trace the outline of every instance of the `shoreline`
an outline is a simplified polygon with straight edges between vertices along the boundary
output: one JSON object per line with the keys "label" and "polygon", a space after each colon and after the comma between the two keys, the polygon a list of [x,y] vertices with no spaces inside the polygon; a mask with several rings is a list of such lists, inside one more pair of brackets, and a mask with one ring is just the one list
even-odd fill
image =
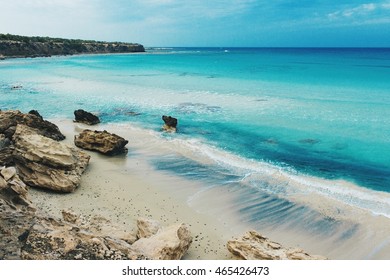
{"label": "shoreline", "polygon": [[[226,248],[227,241],[240,234],[233,232],[220,221],[207,214],[198,212],[187,204],[187,197],[197,190],[196,183],[185,180],[179,181],[175,177],[173,181],[171,176],[156,171],[138,156],[128,158],[124,155],[109,157],[94,152],[86,151],[91,157],[90,164],[82,177],[80,186],[73,193],[65,194],[50,192],[38,189],[30,188],[29,193],[34,205],[45,213],[60,219],[62,209],[69,209],[84,216],[99,215],[110,220],[127,231],[133,231],[136,227],[136,219],[144,217],[159,221],[164,227],[175,223],[182,222],[189,225],[193,238],[193,242],[183,259],[221,260],[234,258]],[[63,143],[72,144],[74,135],[78,130],[92,127],[77,123],[73,124],[70,120],[60,121],[56,120],[55,122],[66,137]],[[130,146],[129,155],[133,152]],[[100,128],[93,126],[94,130]]]}
{"label": "shoreline", "polygon": [[136,43],[112,42],[95,41],[91,40],[69,39],[60,38],[40,37],[23,36],[8,34],[0,34],[0,49],[2,49],[0,57],[29,57],[33,58],[38,57],[49,57],[53,55],[65,55],[97,53],[120,53],[141,52],[145,52],[145,49],[143,45]]}
{"label": "shoreline", "polygon": [[[325,199],[320,195],[312,193],[289,198],[292,203],[296,203],[292,209],[298,209],[301,216],[296,216],[295,210],[287,210],[290,221],[286,221],[273,214],[284,207],[283,202],[269,205],[262,203],[270,198],[257,198],[253,189],[220,185],[206,187],[204,182],[181,177],[173,173],[158,170],[150,164],[149,160],[156,156],[161,156],[172,151],[165,147],[162,139],[149,140],[144,137],[145,131],[136,127],[110,124],[101,124],[92,127],[65,119],[49,120],[55,123],[66,136],[65,143],[72,144],[74,135],[85,129],[104,130],[121,135],[129,140],[127,155],[108,157],[92,152],[86,151],[91,157],[90,165],[82,177],[81,184],[73,194],[57,194],[34,189],[29,189],[32,200],[37,206],[51,215],[60,217],[60,210],[69,209],[84,215],[97,214],[109,219],[129,230],[133,229],[137,218],[144,217],[160,221],[163,226],[178,222],[183,222],[189,225],[194,241],[183,259],[216,259],[221,260],[234,258],[226,248],[226,242],[250,230],[256,230],[273,240],[289,247],[299,247],[312,254],[325,256],[331,259],[390,259],[390,240],[387,234],[390,229],[390,219],[383,216],[375,216],[361,209],[346,205],[331,199]],[[242,212],[243,209],[258,209],[262,205],[259,211],[271,217],[259,217],[259,221],[253,220],[253,215],[259,215],[251,210]],[[274,211],[269,213],[270,206]],[[301,224],[301,228],[293,223]]]}
{"label": "shoreline", "polygon": [[136,52],[110,53],[104,52],[98,53],[100,52],[94,53],[87,53],[69,54],[49,55],[28,56],[1,56],[0,54],[0,61],[3,61],[15,59],[33,59],[38,58],[36,59],[43,58],[52,58],[71,57],[83,56],[106,55],[123,55],[130,54],[134,55],[136,54],[138,55],[147,54],[147,51],[143,52]]}

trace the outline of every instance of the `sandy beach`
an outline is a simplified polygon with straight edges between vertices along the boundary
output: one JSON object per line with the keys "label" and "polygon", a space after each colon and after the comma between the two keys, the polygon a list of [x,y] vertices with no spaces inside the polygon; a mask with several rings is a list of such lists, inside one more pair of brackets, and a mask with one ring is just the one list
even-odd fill
{"label": "sandy beach", "polygon": [[[209,187],[198,181],[188,179],[155,169],[148,161],[151,157],[162,156],[174,152],[175,146],[167,146],[175,142],[170,139],[164,140],[159,132],[153,132],[131,125],[101,124],[92,127],[67,120],[50,120],[57,124],[66,137],[65,143],[73,145],[73,137],[84,129],[106,130],[124,137],[129,140],[127,155],[110,157],[87,151],[91,156],[90,164],[82,177],[81,185],[75,192],[68,194],[61,194],[30,188],[30,194],[37,208],[59,218],[61,209],[70,209],[85,216],[99,215],[109,219],[126,231],[135,231],[137,218],[146,217],[159,221],[164,227],[179,222],[189,224],[194,240],[184,259],[220,260],[233,258],[226,248],[226,242],[234,237],[241,236],[244,232],[253,229],[253,225],[239,209],[250,207],[254,203],[262,204],[260,198],[256,201],[251,201],[252,189],[227,189],[222,186]],[[374,216],[362,210],[344,205],[332,200],[326,200],[314,194],[307,194],[311,197],[291,196],[291,201],[313,209],[306,212],[300,219],[314,223],[321,220],[329,220],[329,229],[320,222],[321,228],[310,231],[280,224],[275,220],[273,224],[257,225],[256,230],[287,247],[299,247],[313,254],[323,255],[331,259],[385,259],[389,257],[390,245],[387,233],[390,228],[389,218],[381,216]],[[186,156],[194,158],[196,154],[186,154]],[[332,231],[333,237],[327,233]]]}
{"label": "sandy beach", "polygon": [[[136,131],[132,131],[128,146],[129,152],[128,156],[120,156],[110,157],[87,151],[91,156],[90,164],[83,176],[80,187],[74,192],[69,194],[57,193],[31,188],[30,194],[34,203],[38,209],[56,217],[61,217],[61,209],[71,209],[75,212],[86,216],[99,215],[109,219],[120,226],[124,231],[134,231],[136,227],[136,219],[140,217],[146,217],[159,221],[164,227],[179,222],[188,223],[194,240],[184,259],[229,259],[233,257],[226,248],[226,242],[234,236],[243,232],[244,229],[236,229],[232,228],[227,224],[206,213],[202,213],[189,206],[188,198],[194,195],[199,188],[196,183],[179,179],[152,169],[146,162],[145,155],[139,150],[142,140],[137,140]],[[92,128],[82,124],[76,124],[69,120],[54,120],[66,137],[65,143],[73,144],[73,136],[83,129]],[[92,127],[96,129],[104,129],[108,127],[102,125]],[[204,202],[206,208],[208,203],[214,203],[212,198]],[[110,130],[116,133],[121,133],[112,126]],[[226,198],[219,196],[219,204]]]}

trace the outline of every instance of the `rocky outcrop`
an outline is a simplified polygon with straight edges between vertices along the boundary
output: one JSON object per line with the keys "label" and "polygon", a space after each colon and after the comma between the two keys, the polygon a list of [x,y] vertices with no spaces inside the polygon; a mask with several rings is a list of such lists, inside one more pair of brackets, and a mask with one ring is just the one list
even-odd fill
{"label": "rocky outcrop", "polygon": [[125,231],[101,217],[86,218],[69,211],[63,211],[63,219],[55,219],[40,213],[32,205],[28,197],[26,185],[20,180],[13,167],[0,169],[0,260],[21,259],[43,260],[70,259],[146,259],[143,255],[131,248],[129,241],[134,242],[135,235]]}
{"label": "rocky outcrop", "polygon": [[189,229],[187,225],[183,224],[179,224],[177,225],[173,225],[166,228],[161,229],[155,234],[147,238],[141,238],[134,243],[133,242],[132,248],[137,251],[146,256],[150,259],[159,260],[177,260],[182,258],[185,254],[190,246],[192,242],[192,237]]}
{"label": "rocky outcrop", "polygon": [[35,132],[41,135],[52,139],[58,141],[65,139],[65,137],[60,131],[58,127],[54,124],[50,122],[45,120],[36,112],[29,114],[24,114],[19,111],[15,110],[15,111],[9,110],[11,111],[0,111],[0,134],[4,134],[5,138],[11,139],[16,129],[17,124],[23,124],[35,129]]}
{"label": "rocky outcrop", "polygon": [[178,121],[176,118],[169,116],[162,115],[162,119],[164,122],[163,128],[162,129],[167,132],[175,132],[177,131],[177,127]]}
{"label": "rocky outcrop", "polygon": [[13,156],[17,170],[20,176],[25,183],[33,187],[44,188],[60,192],[72,192],[77,188],[80,182],[81,176],[89,162],[90,156],[83,152],[64,144],[38,134],[36,134],[36,130],[24,125],[17,124],[15,132],[13,136],[14,148]]}
{"label": "rocky outcrop", "polygon": [[[90,219],[81,216],[67,210],[62,212],[63,219],[58,220],[48,217],[37,217],[35,223],[31,228],[22,249],[22,258],[33,260],[67,260],[65,259],[80,260],[110,260],[146,259],[146,257],[140,254],[132,248],[130,243],[125,240],[126,232],[120,230],[114,225],[104,218],[97,216]],[[126,235],[131,236],[131,233]]]}
{"label": "rocky outcrop", "polygon": [[125,147],[129,141],[115,134],[112,134],[106,131],[93,131],[88,129],[83,131],[78,135],[75,136],[74,141],[75,145],[80,148],[88,150],[97,151],[103,154],[108,155],[114,155],[128,152]]}
{"label": "rocky outcrop", "polygon": [[240,239],[232,240],[227,242],[227,247],[230,252],[236,256],[241,259],[248,260],[321,260],[326,258],[320,256],[310,255],[302,250],[297,248],[285,248],[280,244],[272,241],[255,231],[250,231],[245,233]]}
{"label": "rocky outcrop", "polygon": [[95,115],[89,112],[79,109],[74,111],[75,118],[75,122],[86,123],[84,124],[93,125],[100,123],[100,118]]}
{"label": "rocky outcrop", "polygon": [[34,219],[36,210],[33,206],[28,196],[28,191],[26,186],[19,178],[14,167],[1,167],[0,170],[0,246],[0,260],[5,259],[21,259],[21,250],[24,241],[29,232],[30,228],[34,222]]}
{"label": "rocky outcrop", "polygon": [[143,46],[139,44],[114,42],[102,42],[54,38],[44,37],[31,37],[12,35],[7,34],[7,35],[0,34],[0,57],[6,58],[7,57],[43,57],[55,55],[68,55],[94,53],[121,53],[146,52]]}
{"label": "rocky outcrop", "polygon": [[145,259],[168,260],[181,259],[187,251],[192,241],[188,227],[183,224],[176,225],[165,228],[160,227],[158,222],[147,219],[138,219],[138,232],[149,232],[148,237],[141,237],[138,241],[135,233],[122,228],[101,216],[85,216],[79,215],[70,210],[62,210],[63,219],[55,219],[35,209],[28,197],[27,186],[19,179],[16,168],[10,167],[6,168],[2,167],[0,173],[0,259],[56,260],[76,259],[101,260],[133,260]]}

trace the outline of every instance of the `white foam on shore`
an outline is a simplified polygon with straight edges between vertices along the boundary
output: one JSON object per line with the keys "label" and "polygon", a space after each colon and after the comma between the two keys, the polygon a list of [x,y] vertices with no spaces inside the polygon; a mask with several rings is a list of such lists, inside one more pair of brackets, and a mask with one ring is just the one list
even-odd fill
{"label": "white foam on shore", "polygon": [[262,190],[267,193],[277,195],[290,201],[297,202],[315,207],[311,201],[310,194],[318,195],[330,201],[328,203],[337,202],[338,206],[344,205],[361,209],[375,215],[380,215],[390,218],[390,193],[372,190],[365,188],[344,180],[332,180],[301,174],[290,168],[286,168],[274,165],[264,162],[246,159],[207,144],[200,139],[189,138],[187,139],[178,135],[167,135],[160,132],[141,128],[131,124],[125,124],[114,124],[100,125],[103,127],[107,126],[110,130],[115,130],[126,138],[132,139],[132,145],[137,147],[145,152],[155,154],[177,154],[205,165],[216,165],[241,178],[237,183],[241,183],[246,186]]}
{"label": "white foam on shore", "polygon": [[[194,222],[193,214],[210,217],[207,227],[213,225],[211,231],[219,234],[215,236],[221,244],[233,236],[237,236],[250,229],[254,229],[287,246],[300,247],[312,253],[321,254],[333,259],[385,259],[389,257],[390,247],[388,235],[390,228],[390,220],[382,213],[376,217],[371,209],[358,206],[351,206],[342,200],[351,197],[351,205],[357,204],[357,197],[362,196],[362,201],[371,201],[377,198],[386,208],[388,195],[365,189],[346,182],[334,181],[302,176],[293,171],[269,164],[241,158],[207,144],[201,139],[186,139],[185,135],[164,133],[160,131],[145,129],[132,124],[118,123],[100,124],[94,127],[73,123],[69,120],[51,120],[62,128],[66,127],[69,134],[76,134],[87,128],[112,132],[129,140],[129,154],[125,157],[101,160],[117,161],[116,167],[106,165],[107,170],[98,172],[98,178],[91,178],[91,174],[96,174],[97,162],[91,161],[91,173],[85,176],[86,185],[81,188],[86,196],[91,191],[93,195],[98,192],[94,185],[100,177],[109,182],[115,181],[115,188],[125,185],[120,191],[122,196],[127,197],[129,201],[138,196],[132,188],[138,183],[132,181],[133,176],[144,182],[139,186],[139,192],[146,192],[139,197],[140,210],[150,203],[155,204],[154,216],[164,215],[167,208],[162,197],[168,196],[188,206],[188,210],[182,209],[174,215],[184,215],[180,220]],[[180,176],[180,168],[186,161],[180,161],[181,156],[205,166],[199,178],[203,179],[207,172],[207,166],[210,166],[210,178],[214,178],[212,172],[226,173],[226,181],[213,180],[209,181],[196,180],[196,163],[190,179]],[[92,203],[90,207],[112,208],[114,219],[117,211],[116,200],[106,194],[102,205]],[[168,163],[179,159],[179,170],[170,172],[165,169],[159,170],[152,162]],[[102,186],[101,190],[111,192],[111,186]],[[124,203],[123,211],[127,211],[128,205]],[[72,136],[64,140],[72,143]],[[337,191],[328,191],[331,187]],[[118,218],[124,218],[121,213]],[[200,233],[206,229],[200,228]],[[176,216],[169,218],[175,220]]]}

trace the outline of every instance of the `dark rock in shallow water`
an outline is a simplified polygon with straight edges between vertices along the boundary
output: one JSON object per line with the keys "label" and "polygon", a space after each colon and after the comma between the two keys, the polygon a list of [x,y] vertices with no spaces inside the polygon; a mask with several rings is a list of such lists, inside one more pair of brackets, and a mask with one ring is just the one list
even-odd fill
{"label": "dark rock in shallow water", "polygon": [[164,130],[168,132],[176,132],[177,128],[178,120],[176,118],[169,116],[162,115],[162,119],[165,123],[163,127],[163,131]]}
{"label": "dark rock in shallow water", "polygon": [[15,111],[9,110],[11,111],[0,111],[0,134],[4,134],[6,138],[11,139],[15,131],[18,124],[23,124],[35,129],[37,133],[41,135],[52,139],[58,141],[65,139],[65,137],[60,131],[58,127],[54,124],[48,121],[44,120],[40,117],[34,114],[24,114],[19,111],[15,110]]}
{"label": "dark rock in shallow water", "polygon": [[108,155],[113,155],[125,153],[128,151],[125,147],[129,141],[115,134],[112,134],[106,131],[94,131],[86,129],[87,130],[82,131],[79,135],[74,138],[75,145],[80,148],[99,152]]}
{"label": "dark rock in shallow water", "polygon": [[93,125],[100,123],[100,118],[95,115],[91,113],[81,109],[79,109],[74,111],[75,118],[75,122],[86,123],[84,124]]}

